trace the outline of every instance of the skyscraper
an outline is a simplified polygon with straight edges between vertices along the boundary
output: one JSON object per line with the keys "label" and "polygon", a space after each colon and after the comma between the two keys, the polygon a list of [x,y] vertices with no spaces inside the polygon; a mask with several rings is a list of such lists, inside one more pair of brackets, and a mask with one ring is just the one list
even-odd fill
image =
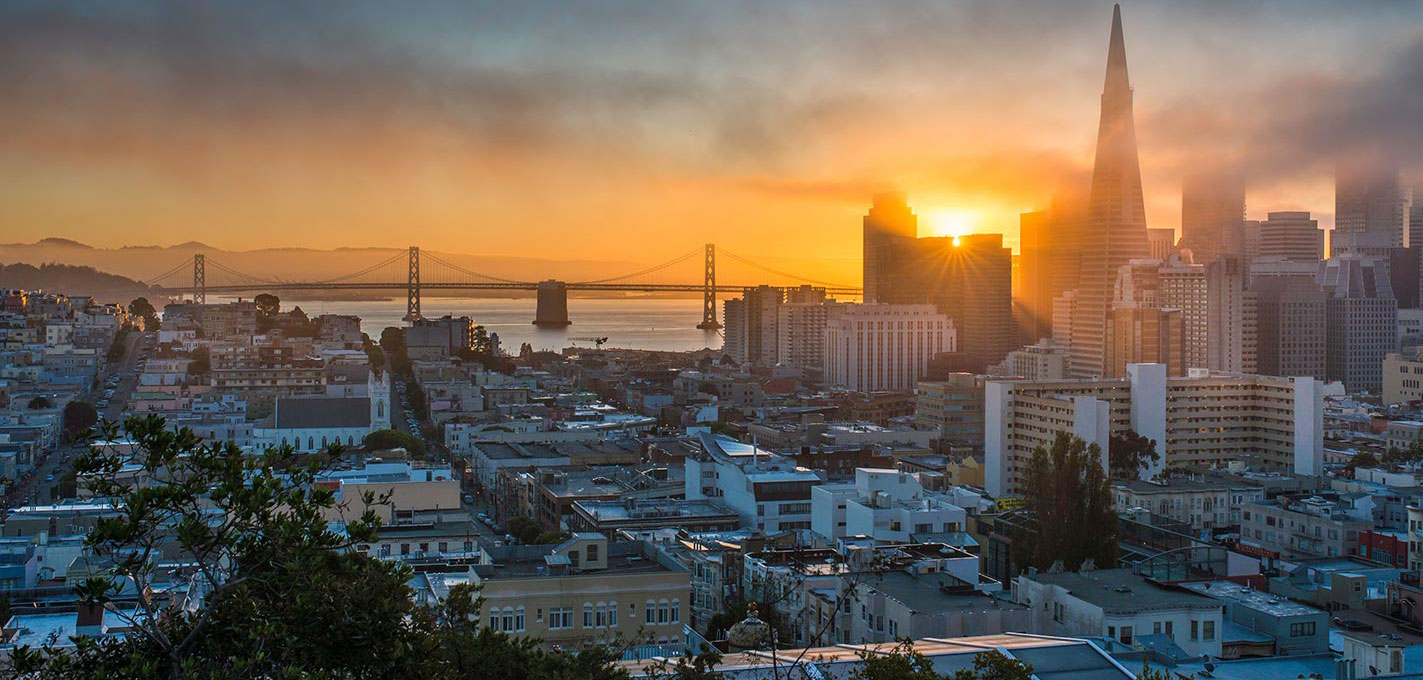
{"label": "skyscraper", "polygon": [[1094,167],[1086,221],[1082,236],[1078,303],[1072,326],[1073,374],[1082,378],[1104,375],[1106,353],[1106,327],[1114,282],[1118,268],[1133,259],[1148,257],[1147,236],[1143,194],[1134,125],[1132,94],[1127,65],[1119,5],[1114,7]]}
{"label": "skyscraper", "polygon": [[1051,314],[1053,291],[1052,263],[1053,247],[1051,240],[1051,215],[1047,210],[1021,213],[1020,220],[1018,282],[1014,295],[1022,312],[1021,324],[1024,341],[1030,344],[1051,335]]}
{"label": "skyscraper", "polygon": [[1242,255],[1244,250],[1242,225],[1245,219],[1245,187],[1239,175],[1232,172],[1198,173],[1188,177],[1183,184],[1181,223],[1182,227],[1181,249],[1191,249],[1194,263],[1209,264],[1224,254]]}
{"label": "skyscraper", "polygon": [[1158,273],[1160,288],[1158,298],[1162,306],[1181,310],[1183,331],[1183,358],[1186,368],[1205,368],[1208,363],[1208,299],[1205,266],[1183,262],[1179,255],[1173,253],[1161,266]]}
{"label": "skyscraper", "polygon": [[863,220],[863,292],[865,302],[894,301],[894,275],[896,271],[896,246],[906,240],[917,239],[917,216],[910,210],[905,194],[890,192],[876,195],[871,208]]}
{"label": "skyscraper", "polygon": [[1385,160],[1369,160],[1340,166],[1336,175],[1336,201],[1335,234],[1367,233],[1387,235],[1389,245],[1396,247],[1421,244],[1411,244],[1412,232],[1410,221],[1413,202],[1412,189],[1404,185],[1396,162]]}
{"label": "skyscraper", "polygon": [[1387,271],[1375,261],[1353,255],[1342,255],[1320,263],[1317,282],[1325,288],[1327,295],[1327,314],[1326,379],[1342,381],[1348,391],[1379,391],[1382,386],[1382,366],[1385,356],[1397,349],[1397,310]]}
{"label": "skyscraper", "polygon": [[1313,274],[1252,275],[1250,289],[1255,295],[1257,306],[1257,369],[1260,374],[1288,377],[1304,376],[1324,380],[1326,372],[1326,325],[1327,305],[1325,292],[1316,282]]}
{"label": "skyscraper", "polygon": [[1231,255],[1224,255],[1205,267],[1207,294],[1207,367],[1212,370],[1234,373],[1257,373],[1257,311],[1254,293],[1247,289],[1245,266],[1242,258]]}
{"label": "skyscraper", "polygon": [[1307,211],[1268,212],[1268,219],[1259,223],[1259,242],[1257,256],[1263,258],[1279,258],[1290,261],[1316,263],[1323,258],[1323,231],[1318,228],[1318,224]]}
{"label": "skyscraper", "polygon": [[1148,247],[1149,255],[1152,259],[1165,260],[1175,249],[1176,243],[1175,230],[1170,228],[1148,228]]}

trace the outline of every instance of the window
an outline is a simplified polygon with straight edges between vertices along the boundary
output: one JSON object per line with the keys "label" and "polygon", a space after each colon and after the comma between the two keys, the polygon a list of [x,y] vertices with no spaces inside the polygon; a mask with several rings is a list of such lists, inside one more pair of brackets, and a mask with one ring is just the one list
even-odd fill
{"label": "window", "polygon": [[573,628],[573,610],[570,608],[549,609],[549,630],[563,630]]}
{"label": "window", "polygon": [[583,626],[586,628],[593,627],[594,623],[594,616],[593,605],[586,601],[583,606]]}
{"label": "window", "polygon": [[1123,644],[1131,644],[1133,636],[1133,626],[1123,626],[1121,629],[1121,637],[1120,639]]}
{"label": "window", "polygon": [[1291,637],[1313,636],[1316,633],[1315,622],[1300,622],[1291,624],[1289,633]]}
{"label": "window", "polygon": [[1203,640],[1215,640],[1215,621],[1208,620],[1203,622]]}
{"label": "window", "polygon": [[618,627],[618,603],[615,601],[609,603],[608,610],[608,627]]}
{"label": "window", "polygon": [[594,620],[595,626],[601,628],[607,626],[607,606],[605,602],[599,602],[595,607],[595,616]]}
{"label": "window", "polygon": [[598,545],[595,543],[586,546],[586,558],[587,562],[592,563],[596,562],[598,559]]}
{"label": "window", "polygon": [[669,602],[665,598],[658,601],[657,623],[664,624],[668,622],[669,616]]}
{"label": "window", "polygon": [[680,622],[680,599],[673,599],[671,603],[670,618],[671,623],[675,624]]}
{"label": "window", "polygon": [[512,632],[515,628],[514,611],[513,607],[509,607],[505,606],[502,611],[502,627],[498,629],[507,632]]}
{"label": "window", "polygon": [[1199,622],[1196,620],[1192,620],[1190,623],[1190,640],[1197,640],[1199,637]]}
{"label": "window", "polygon": [[652,600],[648,600],[645,605],[645,624],[652,624],[656,622],[656,603]]}

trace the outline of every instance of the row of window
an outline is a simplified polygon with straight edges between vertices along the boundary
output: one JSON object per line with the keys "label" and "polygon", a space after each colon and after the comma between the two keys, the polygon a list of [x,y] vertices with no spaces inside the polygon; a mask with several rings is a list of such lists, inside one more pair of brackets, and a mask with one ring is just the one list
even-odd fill
{"label": "row of window", "polygon": [[[491,607],[487,615],[487,625],[497,631],[512,633],[522,633],[526,631],[526,610],[524,606]],[[608,602],[584,602],[582,628],[613,628],[619,626],[619,606],[616,601]],[[681,599],[675,599],[648,600],[645,604],[645,624],[677,624],[681,622]],[[567,630],[575,627],[574,609],[570,608],[553,608],[548,610],[547,630]],[[535,622],[544,622],[544,609],[536,609]],[[629,604],[630,611],[634,610],[635,605]]]}

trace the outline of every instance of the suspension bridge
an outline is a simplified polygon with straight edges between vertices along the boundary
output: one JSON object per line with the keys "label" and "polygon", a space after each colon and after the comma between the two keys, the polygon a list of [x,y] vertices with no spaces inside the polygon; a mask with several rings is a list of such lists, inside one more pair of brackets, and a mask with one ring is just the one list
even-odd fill
{"label": "suspension bridge", "polygon": [[[207,294],[231,294],[253,292],[348,290],[404,290],[406,294],[406,321],[421,320],[421,295],[427,291],[465,291],[486,290],[535,291],[537,295],[535,326],[568,326],[567,299],[568,291],[703,293],[703,317],[697,328],[718,329],[716,295],[736,292],[761,283],[790,287],[806,285],[825,289],[827,295],[856,296],[862,292],[859,287],[817,280],[768,267],[708,243],[666,262],[616,277],[572,282],[558,280],[522,281],[488,275],[457,265],[414,246],[357,271],[322,280],[294,281],[244,273],[198,253],[169,270],[144,281],[155,293],[176,297],[189,297],[199,303],[205,302]],[[746,275],[757,275],[763,280],[753,283],[719,283],[717,276],[718,255],[734,264]],[[701,272],[701,281],[676,281],[695,265]],[[191,286],[186,281],[191,270]]]}

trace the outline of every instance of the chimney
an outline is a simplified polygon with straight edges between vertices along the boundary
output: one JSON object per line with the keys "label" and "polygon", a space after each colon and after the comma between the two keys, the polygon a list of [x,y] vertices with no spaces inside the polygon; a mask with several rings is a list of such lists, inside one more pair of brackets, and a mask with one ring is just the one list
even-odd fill
{"label": "chimney", "polygon": [[76,636],[97,636],[105,633],[103,621],[105,610],[104,606],[100,604],[89,604],[79,603],[76,620]]}

